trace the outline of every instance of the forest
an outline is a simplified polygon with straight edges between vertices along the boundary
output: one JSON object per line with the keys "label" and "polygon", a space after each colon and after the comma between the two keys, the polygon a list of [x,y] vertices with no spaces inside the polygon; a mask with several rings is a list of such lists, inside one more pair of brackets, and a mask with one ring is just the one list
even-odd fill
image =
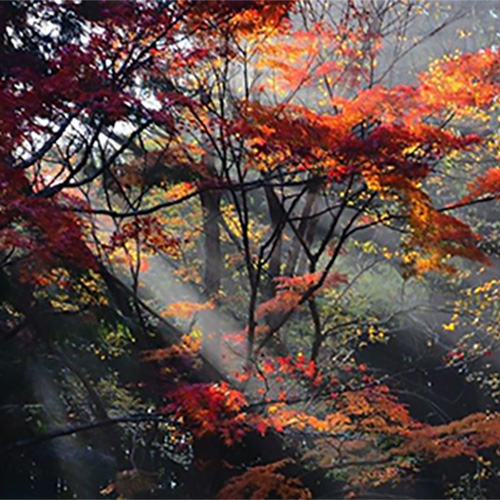
{"label": "forest", "polygon": [[407,498],[480,499],[500,497],[500,112],[500,3],[495,1],[359,0],[8,0],[0,5],[0,498],[218,499]]}

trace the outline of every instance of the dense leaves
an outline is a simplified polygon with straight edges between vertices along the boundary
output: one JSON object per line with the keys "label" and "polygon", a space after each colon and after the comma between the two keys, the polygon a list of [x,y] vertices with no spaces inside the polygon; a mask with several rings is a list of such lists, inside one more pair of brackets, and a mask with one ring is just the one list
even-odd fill
{"label": "dense leaves", "polygon": [[[490,403],[498,399],[500,379],[491,358],[498,344],[498,282],[489,275],[497,262],[495,247],[499,229],[473,210],[500,197],[497,128],[500,58],[497,46],[445,54],[405,79],[395,71],[399,62],[427,38],[408,40],[409,29],[431,10],[435,18],[452,22],[440,8],[403,0],[382,2],[204,1],[173,2],[3,2],[0,7],[0,340],[6,347],[0,366],[5,381],[7,437],[1,439],[0,453],[14,478],[2,496],[133,496],[247,498],[307,498],[329,496],[377,495],[413,475],[417,484],[424,464],[454,464],[467,476],[469,459],[483,472],[500,445],[500,417]],[[482,400],[445,411],[430,391],[437,374],[478,384]],[[429,355],[406,350],[396,332],[425,342]],[[473,479],[481,492],[483,479],[497,480],[496,464]],[[89,470],[89,481],[70,470],[72,461]],[[18,477],[31,477],[24,491]],[[379,362],[387,351],[391,362]]]}

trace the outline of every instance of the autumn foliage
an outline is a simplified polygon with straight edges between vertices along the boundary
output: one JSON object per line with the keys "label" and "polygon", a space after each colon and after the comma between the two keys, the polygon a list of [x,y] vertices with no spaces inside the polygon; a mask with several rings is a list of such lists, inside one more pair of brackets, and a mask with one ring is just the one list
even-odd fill
{"label": "autumn foliage", "polygon": [[[404,312],[378,306],[364,276],[383,260],[388,277],[405,286],[463,287],[443,330],[453,332],[463,319],[464,340],[442,355],[440,370],[454,369],[468,377],[477,372],[473,364],[496,349],[497,282],[476,285],[469,269],[484,269],[497,261],[485,242],[489,233],[467,211],[500,197],[500,167],[476,160],[486,151],[496,156],[496,132],[484,132],[479,124],[497,120],[500,91],[500,51],[495,47],[441,56],[403,85],[387,77],[400,58],[397,53],[386,71],[377,70],[388,36],[403,40],[414,2],[344,2],[337,12],[327,3],[264,0],[205,2],[183,0],[176,2],[0,2],[0,287],[0,340],[9,343],[31,374],[30,356],[54,360],[66,394],[60,406],[47,404],[49,419],[81,426],[49,439],[110,426],[107,460],[120,467],[101,495],[175,494],[180,483],[187,498],[202,494],[219,498],[314,498],[314,474],[340,487],[341,495],[365,495],[418,474],[420,466],[466,458],[481,463],[500,446],[500,413],[483,406],[440,421],[414,411],[412,395],[397,378],[402,374],[429,375],[416,365],[402,371],[376,369],[376,348],[390,344],[384,332],[401,329],[395,318],[400,312],[415,322],[416,298]],[[45,442],[38,434],[55,426],[42,419],[31,429],[30,416],[22,438],[3,443],[2,454]],[[103,376],[92,382],[80,357],[106,366]],[[492,395],[500,382],[480,372]],[[482,323],[493,343],[473,337]],[[446,345],[435,332],[426,346]],[[147,472],[154,460],[172,465]],[[373,367],[363,347],[374,347]],[[436,317],[450,312],[443,304]]]}

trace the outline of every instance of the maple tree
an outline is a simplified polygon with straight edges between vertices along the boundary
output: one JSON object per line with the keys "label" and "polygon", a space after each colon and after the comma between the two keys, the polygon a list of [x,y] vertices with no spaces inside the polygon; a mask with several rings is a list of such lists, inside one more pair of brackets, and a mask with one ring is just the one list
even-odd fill
{"label": "maple tree", "polygon": [[[425,286],[452,288],[451,312],[433,310],[444,332],[461,331],[457,344],[442,349],[439,369],[464,373],[483,390],[484,398],[498,398],[498,375],[493,364],[473,365],[491,357],[497,345],[497,282],[485,270],[495,262],[495,226],[487,236],[478,208],[499,198],[498,137],[483,125],[497,120],[500,89],[500,61],[497,47],[445,54],[408,80],[391,81],[401,60],[444,27],[450,18],[424,3],[400,0],[378,2],[238,1],[186,2],[5,2],[0,4],[1,258],[0,337],[17,363],[5,364],[9,380],[33,378],[29,396],[42,403],[6,420],[15,438],[2,440],[0,454],[31,477],[35,495],[75,495],[246,498],[313,498],[319,480],[339,496],[366,495],[403,482],[428,464],[474,460],[478,482],[496,479],[492,459],[500,443],[499,414],[482,402],[447,416],[444,410],[423,413],[395,369],[377,369],[377,352],[396,352],[390,334],[398,328],[398,317],[413,319],[417,299],[390,304],[372,297],[370,288],[398,282],[417,298]],[[410,25],[430,12],[445,19],[436,29],[409,41]],[[100,464],[87,485],[65,462],[65,455]],[[59,470],[56,489],[47,492],[37,482],[37,466]],[[37,455],[26,465],[21,454],[53,441],[46,464]],[[428,372],[409,361],[402,375]],[[6,389],[13,406],[26,400]],[[478,282],[467,281],[478,267],[484,273]],[[466,183],[448,180],[465,173]],[[79,436],[92,429],[87,445]]]}

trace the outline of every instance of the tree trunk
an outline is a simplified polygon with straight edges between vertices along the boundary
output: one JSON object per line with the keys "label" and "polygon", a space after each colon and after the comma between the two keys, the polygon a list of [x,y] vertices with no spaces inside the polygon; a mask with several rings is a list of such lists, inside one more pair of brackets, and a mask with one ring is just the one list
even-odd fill
{"label": "tree trunk", "polygon": [[[220,291],[223,266],[223,260],[220,236],[221,233],[220,228],[222,216],[220,208],[221,200],[221,195],[220,191],[207,189],[201,193],[200,198],[203,211],[204,254],[204,270],[203,281],[205,292],[208,296],[216,296]],[[204,162],[207,169],[208,179],[211,182],[217,179],[213,157],[208,154],[204,157]]]}
{"label": "tree trunk", "polygon": [[213,191],[207,191],[200,194],[203,213],[204,251],[204,256],[205,260],[204,267],[203,282],[206,294],[210,296],[217,295],[220,290],[221,284],[221,278],[223,266],[220,236],[220,223],[221,217],[220,204],[221,198],[220,193]]}
{"label": "tree trunk", "polygon": [[312,231],[308,231],[309,227],[317,225],[317,218],[310,218],[315,208],[317,203],[320,184],[314,182],[310,187],[307,193],[303,208],[299,225],[297,229],[298,235],[294,235],[295,242],[290,250],[288,262],[285,271],[285,276],[293,276],[296,271],[297,264],[302,250],[302,244],[299,240],[300,237],[304,242],[306,234],[314,234],[314,228]]}
{"label": "tree trunk", "polygon": [[272,246],[269,263],[268,272],[268,280],[264,292],[265,297],[269,299],[275,295],[275,278],[281,274],[281,260],[283,241],[283,231],[285,222],[284,220],[285,214],[277,196],[273,188],[267,185],[265,192],[269,210],[269,214],[271,222],[271,230],[273,235],[276,231],[276,242]]}

